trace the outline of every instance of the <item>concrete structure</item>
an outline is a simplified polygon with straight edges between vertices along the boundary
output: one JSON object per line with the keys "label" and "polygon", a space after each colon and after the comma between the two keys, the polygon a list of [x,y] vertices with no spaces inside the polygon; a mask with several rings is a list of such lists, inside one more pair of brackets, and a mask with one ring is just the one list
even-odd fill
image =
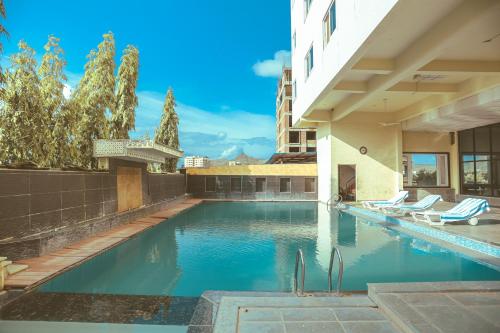
{"label": "concrete structure", "polygon": [[347,193],[355,200],[387,198],[404,187],[410,189],[415,196],[431,192],[441,193],[450,198],[460,195],[477,195],[489,197],[491,204],[498,205],[500,194],[500,162],[495,158],[500,150],[500,41],[499,30],[500,2],[493,0],[464,1],[460,0],[386,0],[374,1],[317,0],[312,1],[291,1],[293,89],[296,93],[293,103],[293,126],[317,128],[319,200],[326,201],[336,193]]}
{"label": "concrete structure", "polygon": [[186,170],[187,176],[187,192],[197,198],[218,199],[228,199],[235,200],[239,199],[252,200],[317,200],[317,189],[316,164],[266,164],[264,165],[244,165],[213,167],[201,169],[197,168],[190,168]]}
{"label": "concrete structure", "polygon": [[282,75],[278,82],[276,104],[276,150],[278,153],[301,152],[316,152],[316,130],[313,128],[292,128],[292,73],[291,69],[285,67],[283,70]]}
{"label": "concrete structure", "polygon": [[186,156],[184,160],[184,167],[187,168],[194,168],[192,167],[199,168],[204,168],[209,166],[209,161],[208,157],[200,156]]}

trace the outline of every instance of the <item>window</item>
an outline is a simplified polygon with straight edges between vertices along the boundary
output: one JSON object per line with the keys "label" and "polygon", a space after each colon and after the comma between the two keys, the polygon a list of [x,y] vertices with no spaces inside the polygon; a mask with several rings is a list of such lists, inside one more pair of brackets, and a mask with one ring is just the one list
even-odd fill
{"label": "window", "polygon": [[403,183],[405,187],[449,187],[449,159],[447,153],[403,153]]}
{"label": "window", "polygon": [[292,51],[295,50],[296,46],[296,33],[294,30],[292,37]]}
{"label": "window", "polygon": [[306,134],[306,139],[309,140],[316,140],[316,132],[312,131],[307,131]]}
{"label": "window", "polygon": [[316,147],[306,147],[306,152],[316,152]]}
{"label": "window", "polygon": [[304,0],[304,20],[306,19],[310,9],[311,5],[313,1],[314,0]]}
{"label": "window", "polygon": [[316,179],[314,178],[305,178],[305,188],[304,192],[308,193],[312,193],[316,191]]}
{"label": "window", "polygon": [[296,81],[294,80],[292,84],[292,101],[294,101],[297,95],[297,90]]}
{"label": "window", "polygon": [[300,152],[300,147],[289,147],[289,152]]}
{"label": "window", "polygon": [[296,131],[290,131],[289,134],[289,143],[301,144],[300,143],[300,132]]}
{"label": "window", "polygon": [[280,178],[280,192],[283,193],[290,193],[291,191],[291,179],[289,178]]}
{"label": "window", "polygon": [[325,47],[328,43],[332,34],[334,31],[336,27],[336,2],[334,1],[333,0],[323,20],[323,46]]}
{"label": "window", "polygon": [[459,141],[461,192],[464,194],[500,197],[500,124],[496,124],[458,132]]}
{"label": "window", "polygon": [[232,177],[230,178],[230,182],[231,192],[242,192],[242,177],[240,176],[236,176],[238,177]]}
{"label": "window", "polygon": [[216,177],[214,176],[206,176],[205,179],[205,192],[215,192],[216,188]]}
{"label": "window", "polygon": [[266,178],[256,178],[256,192],[260,193],[265,192],[266,188]]}
{"label": "window", "polygon": [[306,79],[309,77],[314,65],[313,59],[314,55],[314,52],[313,47],[312,45],[306,55],[305,60],[305,73]]}
{"label": "window", "polygon": [[292,115],[289,115],[289,127],[292,127],[293,125]]}
{"label": "window", "polygon": [[291,112],[292,110],[292,101],[290,100],[288,100],[288,111]]}

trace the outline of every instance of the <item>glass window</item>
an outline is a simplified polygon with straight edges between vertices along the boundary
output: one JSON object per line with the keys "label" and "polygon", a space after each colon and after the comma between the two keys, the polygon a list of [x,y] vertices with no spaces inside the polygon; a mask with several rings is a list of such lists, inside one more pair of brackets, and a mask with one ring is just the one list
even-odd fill
{"label": "glass window", "polygon": [[232,192],[242,192],[242,177],[238,176],[236,177],[231,177],[230,181],[231,191]]}
{"label": "glass window", "polygon": [[306,147],[306,151],[309,152],[316,152],[316,147]]}
{"label": "glass window", "polygon": [[307,133],[306,131],[306,139],[309,140],[316,140],[316,132],[312,131],[308,131]]}
{"label": "glass window", "polygon": [[205,179],[205,192],[215,192],[216,186],[216,177],[214,176],[206,176]]}
{"label": "glass window", "polygon": [[460,169],[461,189],[461,193],[482,196],[491,196],[500,197],[500,124],[493,124],[495,125],[486,126],[459,132],[460,155],[461,165]]}
{"label": "glass window", "polygon": [[308,78],[314,66],[314,53],[313,46],[311,46],[306,55],[305,60],[305,73],[306,78]]}
{"label": "glass window", "polygon": [[404,187],[449,187],[449,173],[448,154],[442,153],[405,153],[403,156],[403,171]]}
{"label": "glass window", "polygon": [[290,131],[289,134],[289,142],[291,143],[300,144],[300,132],[296,131]]}
{"label": "glass window", "polygon": [[256,192],[265,192],[266,188],[266,178],[256,178]]}
{"label": "glass window", "polygon": [[334,31],[336,27],[336,4],[333,0],[323,20],[323,46],[325,47],[328,43],[332,34]]}
{"label": "glass window", "polygon": [[289,117],[289,127],[292,127],[293,125],[293,120],[291,114]]}
{"label": "glass window", "polygon": [[291,191],[291,179],[289,178],[280,178],[280,192],[285,193],[290,193]]}
{"label": "glass window", "polygon": [[314,178],[305,178],[305,188],[304,192],[311,193],[316,191],[316,179]]}

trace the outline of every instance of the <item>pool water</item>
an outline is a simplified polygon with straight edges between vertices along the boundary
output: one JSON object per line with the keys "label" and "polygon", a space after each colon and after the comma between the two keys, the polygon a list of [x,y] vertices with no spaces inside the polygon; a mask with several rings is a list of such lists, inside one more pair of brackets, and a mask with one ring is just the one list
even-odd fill
{"label": "pool water", "polygon": [[483,280],[500,280],[500,271],[469,259],[460,254],[400,233],[389,228],[337,210],[329,212],[324,205],[313,202],[212,202],[200,204],[55,278],[40,287],[40,291],[56,292],[143,295],[197,296],[207,290],[274,291],[292,291],[296,250],[302,249],[305,257],[306,267],[306,279],[305,288],[308,292],[326,290],[328,285],[327,278],[331,247],[336,246],[340,249],[344,260],[343,290],[366,290],[368,282],[397,282]]}

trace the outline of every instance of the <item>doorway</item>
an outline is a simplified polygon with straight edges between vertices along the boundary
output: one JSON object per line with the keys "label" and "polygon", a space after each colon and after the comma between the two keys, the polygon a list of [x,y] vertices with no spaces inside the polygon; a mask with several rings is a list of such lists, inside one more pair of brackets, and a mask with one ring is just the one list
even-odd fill
{"label": "doorway", "polygon": [[338,165],[338,175],[339,185],[338,192],[342,197],[343,201],[356,201],[356,165]]}

